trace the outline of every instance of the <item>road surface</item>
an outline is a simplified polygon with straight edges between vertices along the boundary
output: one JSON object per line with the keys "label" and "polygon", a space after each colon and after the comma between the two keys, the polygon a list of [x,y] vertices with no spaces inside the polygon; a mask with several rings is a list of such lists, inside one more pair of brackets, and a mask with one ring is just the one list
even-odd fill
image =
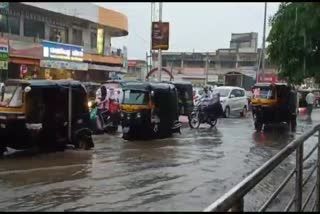
{"label": "road surface", "polygon": [[[94,136],[95,148],[90,151],[77,151],[69,149],[64,152],[31,155],[25,154],[11,155],[0,160],[0,210],[5,211],[198,211],[203,209],[269,159],[289,142],[316,123],[320,121],[320,111],[316,110],[313,114],[313,121],[308,121],[303,115],[299,118],[297,131],[295,134],[288,132],[285,127],[276,127],[261,133],[255,133],[250,115],[246,118],[231,118],[218,120],[217,128],[210,129],[207,125],[202,125],[199,130],[193,130],[184,126],[181,135],[177,134],[171,138],[145,142],[141,141],[132,142],[123,140],[120,133],[113,135],[104,135]],[[295,156],[293,155],[245,198],[246,210],[255,210],[262,202],[280,183],[294,165]],[[288,202],[293,186],[285,189],[280,199],[275,201],[274,210],[283,209],[282,202]],[[312,137],[306,148],[305,154],[315,141],[317,137]],[[312,158],[307,164],[312,163]]]}

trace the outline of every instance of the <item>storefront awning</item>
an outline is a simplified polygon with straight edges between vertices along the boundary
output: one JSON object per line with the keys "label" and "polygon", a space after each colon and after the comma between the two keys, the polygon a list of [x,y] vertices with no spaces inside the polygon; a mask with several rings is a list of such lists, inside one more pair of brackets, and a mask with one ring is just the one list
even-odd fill
{"label": "storefront awning", "polygon": [[38,59],[24,58],[16,57],[12,57],[12,55],[9,59],[9,62],[19,64],[33,65],[37,65],[38,67],[40,64],[40,60]]}

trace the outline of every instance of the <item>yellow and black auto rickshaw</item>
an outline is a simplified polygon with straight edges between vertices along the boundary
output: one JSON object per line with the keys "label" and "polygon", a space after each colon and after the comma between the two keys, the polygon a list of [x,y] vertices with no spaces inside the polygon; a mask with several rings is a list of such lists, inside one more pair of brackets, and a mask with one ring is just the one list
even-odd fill
{"label": "yellow and black auto rickshaw", "polygon": [[190,115],[193,110],[194,106],[193,105],[193,87],[191,82],[179,81],[174,81],[170,82],[166,82],[166,83],[170,83],[174,85],[176,87],[178,96],[178,105],[179,115],[186,116],[188,116],[189,121],[190,119]]}
{"label": "yellow and black auto rickshaw", "polygon": [[6,80],[4,89],[1,93],[0,102],[0,156],[4,153],[7,147],[20,150],[36,148],[42,150],[64,149],[67,144],[72,144],[77,148],[90,149],[93,145],[91,134],[89,127],[89,117],[88,102],[85,88],[79,81],[59,80],[55,81],[41,80]]}
{"label": "yellow and black auto rickshaw", "polygon": [[298,110],[298,103],[297,92],[294,87],[290,86],[285,83],[258,83],[253,86],[253,96],[251,100],[252,106],[252,111],[254,122],[255,129],[258,131],[262,131],[263,125],[275,124],[285,122],[290,126],[293,131],[296,127],[296,121]]}
{"label": "yellow and black auto rickshaw", "polygon": [[121,106],[121,112],[123,136],[124,139],[137,139],[135,138],[143,139],[169,137],[173,133],[180,132],[180,127],[181,125],[179,121],[178,102],[177,91],[174,84],[154,82],[128,82],[123,88],[123,102]]}

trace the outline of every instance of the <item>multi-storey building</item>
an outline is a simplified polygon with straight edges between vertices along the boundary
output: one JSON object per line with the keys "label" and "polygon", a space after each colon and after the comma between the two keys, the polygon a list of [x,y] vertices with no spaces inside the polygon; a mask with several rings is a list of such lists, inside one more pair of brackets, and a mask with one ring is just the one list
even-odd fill
{"label": "multi-storey building", "polygon": [[[162,62],[164,67],[172,73],[177,80],[188,80],[196,84],[204,84],[207,78],[209,84],[225,84],[226,76],[232,76],[238,79],[237,75],[245,75],[251,77],[254,81],[259,74],[258,72],[261,67],[261,49],[257,49],[257,33],[245,33],[241,34],[232,34],[232,38],[230,44],[231,48],[223,48],[219,49],[214,52],[162,52]],[[275,73],[275,67],[271,66],[266,59],[266,73]],[[163,78],[166,78],[165,74]]]}
{"label": "multi-storey building", "polygon": [[[7,60],[8,66],[0,62],[0,69],[7,71],[7,78],[42,78],[52,79],[71,78],[86,81],[101,81],[109,78],[112,74],[125,72],[126,60],[126,48],[113,48],[111,42],[111,38],[116,37],[120,37],[128,35],[128,21],[126,15],[96,5],[92,3],[27,2],[11,3],[10,1],[9,8],[1,7],[0,12],[0,47],[4,47],[7,40],[8,53],[9,57]],[[6,78],[3,73],[2,78]]]}

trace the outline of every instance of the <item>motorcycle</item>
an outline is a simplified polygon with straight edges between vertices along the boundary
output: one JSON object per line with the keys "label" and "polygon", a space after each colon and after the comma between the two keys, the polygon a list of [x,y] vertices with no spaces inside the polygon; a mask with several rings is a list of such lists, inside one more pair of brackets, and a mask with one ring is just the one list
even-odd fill
{"label": "motorcycle", "polygon": [[205,123],[210,124],[211,128],[215,126],[217,124],[218,118],[222,116],[223,115],[223,111],[222,106],[220,102],[220,98],[218,95],[217,97],[212,99],[212,100],[204,98],[200,100],[200,101],[195,107],[193,111],[191,112],[189,122],[189,126],[192,128],[199,128],[200,124]]}
{"label": "motorcycle", "polygon": [[[107,133],[112,133],[117,132],[118,128],[120,124],[120,112],[119,108],[116,103],[114,106],[110,105],[111,109],[103,111],[98,114],[97,111],[97,105],[98,104],[94,103],[90,113],[92,128],[93,132],[97,134],[106,132]],[[100,124],[98,126],[97,122],[98,123]]]}

